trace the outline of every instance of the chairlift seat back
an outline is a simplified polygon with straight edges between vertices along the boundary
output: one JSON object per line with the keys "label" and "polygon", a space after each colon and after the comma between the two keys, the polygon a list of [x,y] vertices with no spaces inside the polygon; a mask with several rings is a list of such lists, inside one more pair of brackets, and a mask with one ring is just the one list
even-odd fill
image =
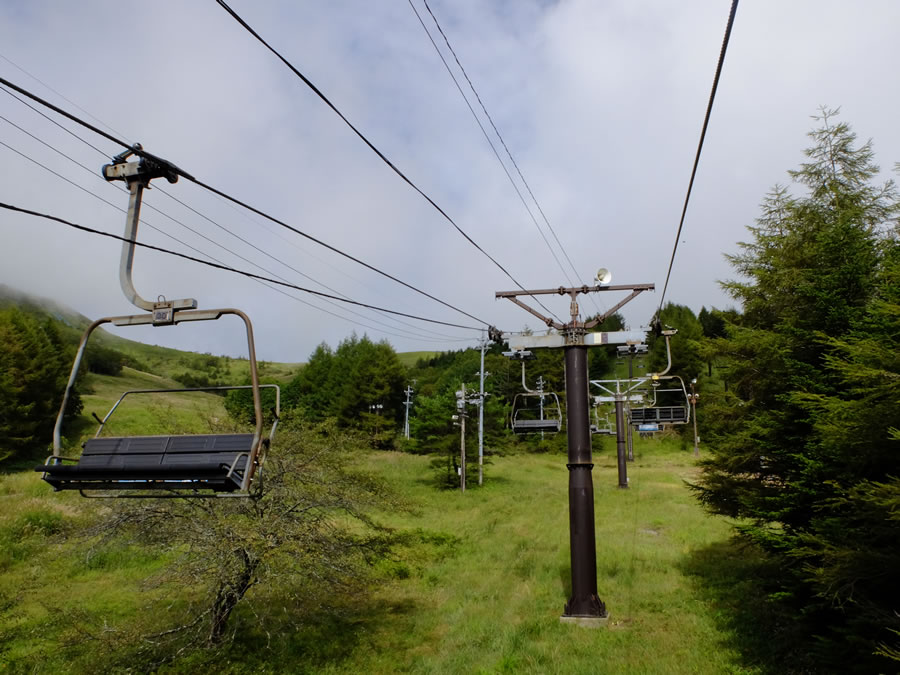
{"label": "chairlift seat back", "polygon": [[682,406],[661,406],[663,407],[641,408],[632,408],[630,412],[631,416],[631,420],[633,424],[645,422],[656,422],[677,424],[682,423],[686,423],[688,419],[688,411],[686,407]]}

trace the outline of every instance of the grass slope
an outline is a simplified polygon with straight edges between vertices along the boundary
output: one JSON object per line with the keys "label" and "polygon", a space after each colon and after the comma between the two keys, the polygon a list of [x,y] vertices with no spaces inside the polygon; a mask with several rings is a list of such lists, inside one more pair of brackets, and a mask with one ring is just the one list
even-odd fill
{"label": "grass slope", "polygon": [[[610,611],[609,626],[595,630],[558,623],[569,590],[567,473],[562,455],[521,455],[495,458],[486,468],[485,486],[462,493],[435,489],[428,457],[368,451],[357,456],[360,469],[383,477],[414,505],[411,512],[383,514],[384,521],[411,537],[396,559],[380,568],[383,583],[372,595],[353,596],[339,613],[304,610],[301,630],[282,628],[284,617],[300,610],[276,588],[256,589],[252,604],[235,617],[243,627],[232,646],[206,656],[203,667],[221,672],[414,673],[677,673],[770,672],[748,646],[753,630],[733,617],[740,600],[728,591],[743,581],[742,554],[730,550],[727,523],[704,514],[682,482],[694,475],[693,459],[675,441],[636,440],[637,461],[629,466],[631,488],[617,490],[614,457],[608,452],[597,452],[594,472],[599,593]],[[159,571],[166,553],[140,547],[93,551],[91,557],[65,538],[96,504],[70,494],[54,495],[31,473],[0,478],[0,540],[11,543],[0,554],[0,662],[12,666],[11,672],[87,672],[96,666],[98,643],[77,633],[95,635],[168,602],[142,580]],[[196,660],[168,666],[163,672],[198,672]],[[266,632],[247,626],[259,615],[266,620]]]}
{"label": "grass slope", "polygon": [[408,570],[409,578],[394,583],[380,597],[392,609],[365,625],[365,641],[351,650],[343,663],[323,665],[322,672],[535,672],[717,673],[741,670],[737,653],[728,647],[715,614],[683,569],[685,556],[727,539],[728,525],[703,514],[682,483],[695,473],[689,455],[671,446],[639,441],[637,461],[630,466],[631,489],[617,489],[615,461],[610,453],[598,454],[594,471],[599,595],[611,613],[608,628],[594,630],[558,623],[570,591],[569,570],[567,475],[564,457],[538,455],[498,458],[488,467],[485,487],[466,492],[434,492],[426,479],[425,459],[396,455],[371,455],[369,464],[418,501],[417,515],[394,518],[395,526],[439,531],[459,539],[451,554]]}
{"label": "grass slope", "polygon": [[[199,392],[183,393],[169,392],[156,394],[134,394],[126,397],[111,418],[104,431],[104,435],[151,435],[169,433],[207,433],[227,420],[222,397],[211,393]],[[82,419],[88,427],[97,425],[91,416],[93,412],[101,419],[124,392],[130,390],[176,388],[181,386],[163,377],[139,371],[126,367],[120,376],[108,376],[92,374],[90,378],[90,393],[82,396],[84,406]]]}
{"label": "grass slope", "polygon": [[442,352],[432,351],[414,351],[412,352],[404,352],[398,353],[398,357],[402,365],[403,365],[407,368],[414,368],[419,360],[431,358],[440,354]]}

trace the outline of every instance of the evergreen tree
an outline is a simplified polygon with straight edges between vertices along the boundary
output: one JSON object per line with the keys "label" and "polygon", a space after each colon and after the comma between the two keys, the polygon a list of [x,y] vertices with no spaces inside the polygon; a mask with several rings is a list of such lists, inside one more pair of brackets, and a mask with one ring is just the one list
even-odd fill
{"label": "evergreen tree", "polygon": [[[56,323],[50,318],[42,320],[14,307],[0,311],[0,341],[3,345],[0,355],[0,459],[20,452],[35,449],[51,441],[53,428],[71,368],[72,348],[63,337]],[[77,391],[70,399],[67,415],[78,414],[82,407]]]}
{"label": "evergreen tree", "polygon": [[835,627],[840,639],[852,641],[868,652],[875,636],[880,653],[900,661],[900,617],[896,611],[900,604],[900,587],[887,577],[900,567],[900,460],[900,408],[897,404],[897,382],[900,377],[900,243],[890,240],[875,294],[859,326],[844,339],[825,339],[828,347],[827,364],[839,380],[839,387],[827,394],[796,394],[797,403],[810,412],[822,460],[834,466],[830,496],[820,504],[792,557],[802,563],[807,580],[817,597],[845,610],[846,626]]}
{"label": "evergreen tree", "polygon": [[730,310],[726,313],[714,308],[707,310],[704,305],[697,317],[702,327],[703,339],[700,343],[700,353],[707,366],[707,376],[712,378],[713,370],[713,364],[716,353],[714,339],[726,337],[726,316],[732,316],[732,321],[737,314],[735,310]]}
{"label": "evergreen tree", "polygon": [[[898,202],[893,183],[872,184],[877,172],[870,142],[859,146],[849,126],[834,121],[835,111],[823,110],[806,156],[810,159],[790,175],[806,192],[798,197],[779,185],[767,196],[750,241],[740,244],[742,252],[727,258],[746,281],[728,281],[722,286],[743,305],[743,314],[728,326],[728,338],[716,338],[730,385],[729,391],[706,400],[713,441],[697,490],[702,501],[714,512],[741,519],[738,531],[782,560],[781,592],[793,598],[822,635],[845,630],[844,661],[864,670],[878,668],[869,661],[878,644],[888,640],[897,619],[887,620],[896,607],[877,595],[864,600],[881,608],[861,610],[853,588],[866,577],[855,568],[856,552],[864,555],[874,534],[882,563],[897,557],[896,536],[884,545],[882,516],[889,507],[892,482],[899,468],[889,426],[896,417],[881,404],[877,414],[862,401],[884,394],[885,378],[859,379],[872,352],[887,347],[894,361],[882,353],[877,368],[896,368],[895,345],[897,327],[889,322],[890,311],[872,301],[890,285],[889,252],[895,244]],[[868,445],[846,432],[864,421]],[[870,326],[882,326],[876,339]],[[855,424],[848,424],[850,415],[859,415]]]}
{"label": "evergreen tree", "polygon": [[[319,345],[311,356],[308,363],[285,389],[285,407],[300,407],[310,419],[318,421],[334,417],[342,427],[360,427],[377,433],[392,433],[403,414],[403,391],[406,381],[406,371],[393,348],[385,341],[375,343],[365,336],[358,338],[354,335],[340,343],[335,351],[325,344]],[[380,405],[376,413],[370,405]]]}

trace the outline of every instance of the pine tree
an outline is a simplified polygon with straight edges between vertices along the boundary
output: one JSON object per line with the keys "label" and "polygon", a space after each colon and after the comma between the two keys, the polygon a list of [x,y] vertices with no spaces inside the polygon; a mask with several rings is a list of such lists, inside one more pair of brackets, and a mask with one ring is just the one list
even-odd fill
{"label": "pine tree", "polygon": [[[68,378],[72,349],[62,336],[55,322],[49,318],[41,320],[14,307],[0,311],[0,341],[3,345],[0,355],[0,459],[18,453],[38,448],[51,440],[54,423]],[[70,399],[67,414],[71,416],[80,412],[81,402],[77,392]]]}
{"label": "pine tree", "polygon": [[[299,407],[309,419],[317,421],[333,418],[343,427],[360,427],[385,433],[392,432],[403,415],[403,391],[406,381],[406,371],[393,348],[385,341],[374,343],[367,337],[353,335],[341,342],[335,351],[325,344],[318,346],[306,365],[285,389],[285,408]],[[371,411],[369,405],[381,405],[377,413]]]}
{"label": "pine tree", "polygon": [[[806,191],[797,197],[779,185],[767,196],[750,241],[740,244],[742,251],[727,258],[746,281],[728,281],[722,286],[743,305],[743,314],[728,326],[728,337],[716,339],[730,391],[705,402],[713,439],[696,492],[711,511],[740,519],[739,532],[782,560],[782,592],[795,598],[808,619],[816,620],[823,635],[839,630],[856,648],[852,662],[865,669],[879,641],[888,640],[886,619],[873,629],[874,610],[861,613],[855,604],[850,551],[865,544],[870,533],[884,526],[873,514],[886,508],[885,496],[900,468],[891,444],[887,410],[873,416],[863,402],[883,381],[860,379],[867,353],[886,347],[884,339],[897,325],[888,326],[890,311],[875,312],[873,299],[887,287],[889,250],[896,247],[897,194],[892,182],[877,186],[871,141],[859,146],[848,124],[835,122],[836,111],[822,110],[807,161],[789,175]],[[865,436],[878,438],[865,447],[847,434],[853,414],[868,422]],[[881,325],[880,339],[866,326]],[[896,537],[888,547],[896,556]],[[881,368],[892,362],[881,358]]]}

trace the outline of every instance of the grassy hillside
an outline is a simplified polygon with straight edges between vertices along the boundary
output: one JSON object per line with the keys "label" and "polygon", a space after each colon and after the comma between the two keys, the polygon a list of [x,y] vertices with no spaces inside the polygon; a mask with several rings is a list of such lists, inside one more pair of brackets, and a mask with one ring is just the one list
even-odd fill
{"label": "grassy hillside", "polygon": [[411,352],[406,352],[398,353],[399,360],[405,367],[410,368],[414,367],[419,360],[433,357],[439,354],[441,352],[433,351],[415,351]]}
{"label": "grassy hillside", "polygon": [[[776,673],[792,632],[760,598],[756,585],[763,563],[751,550],[737,550],[730,541],[728,522],[705,515],[685,485],[696,473],[695,460],[677,439],[635,439],[636,462],[629,465],[630,489],[617,490],[614,447],[607,439],[596,453],[594,475],[599,594],[611,612],[608,625],[598,630],[560,624],[559,616],[569,594],[567,471],[563,454],[519,454],[490,458],[484,487],[465,492],[438,489],[431,457],[359,449],[349,467],[383,479],[411,508],[376,515],[405,541],[389,560],[380,562],[365,594],[349,592],[329,607],[304,605],[279,586],[254,587],[235,617],[234,642],[216,651],[198,652],[164,667],[160,672],[477,673],[670,673]],[[0,671],[45,673],[147,670],[149,666],[121,662],[121,645],[147,639],[148,619],[173,626],[179,610],[200,591],[187,585],[174,592],[160,576],[179,551],[176,547],[90,538],[84,531],[101,514],[121,508],[118,502],[86,500],[73,493],[55,493],[21,462],[0,476]],[[171,388],[184,373],[237,383],[247,376],[247,361],[151,346],[101,333],[102,343],[129,356],[133,365],[117,376],[91,374],[85,379],[84,413],[65,433],[72,447],[97,428],[90,414],[102,417],[125,389]],[[108,434],[201,433],[229,425],[221,397],[213,394],[168,393],[127,398],[108,427]],[[299,364],[260,364],[264,378],[288,379]],[[410,352],[399,356],[407,367],[434,352]],[[75,334],[84,319],[70,313],[65,320]],[[780,642],[771,640],[769,626],[775,626]]]}
{"label": "grassy hillside", "polygon": [[[306,609],[301,630],[282,628],[299,608],[275,588],[256,589],[231,646],[167,668],[164,672],[215,672],[418,673],[589,673],[760,673],[769,672],[761,635],[766,625],[765,608],[746,607],[756,562],[752,553],[736,551],[728,542],[728,524],[703,514],[683,483],[695,474],[692,457],[673,442],[636,439],[637,461],[630,466],[631,489],[617,490],[614,456],[599,452],[594,469],[599,593],[610,611],[609,625],[598,630],[560,624],[558,619],[569,592],[567,473],[562,455],[524,455],[496,458],[487,468],[485,486],[462,493],[435,489],[426,457],[362,451],[355,462],[361,469],[384,478],[413,505],[411,513],[382,513],[382,519],[399,531],[415,535],[391,562],[380,566],[378,590],[330,612]],[[174,603],[151,580],[173,552],[140,545],[85,548],[86,542],[70,537],[97,506],[72,494],[54,494],[31,472],[0,477],[0,659],[18,672],[96,672],[106,650],[141,612],[163,612]],[[253,625],[261,617],[268,635]]]}
{"label": "grassy hillside", "polygon": [[[220,395],[198,392],[194,393],[170,393],[139,395],[129,395],[119,406],[107,425],[105,433],[111,435],[149,435],[167,433],[198,433],[209,432],[212,427],[223,424],[227,418]],[[83,395],[84,410],[83,415],[89,417],[95,412],[101,419],[125,390],[152,389],[178,387],[176,383],[159,376],[141,372],[125,367],[122,376],[92,375],[90,381],[90,393]]]}

